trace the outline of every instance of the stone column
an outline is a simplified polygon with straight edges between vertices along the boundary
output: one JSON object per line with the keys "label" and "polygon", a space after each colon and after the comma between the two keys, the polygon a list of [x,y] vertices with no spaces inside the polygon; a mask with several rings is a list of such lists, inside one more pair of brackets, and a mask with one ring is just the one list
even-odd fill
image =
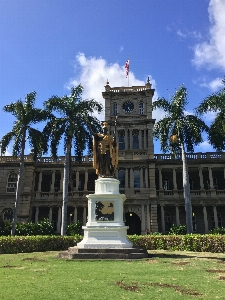
{"label": "stone column", "polygon": [[56,171],[54,169],[52,172],[51,188],[51,192],[54,192],[55,176]]}
{"label": "stone column", "polygon": [[214,220],[215,224],[215,228],[219,227],[218,226],[218,217],[217,212],[217,208],[214,204],[213,208]]}
{"label": "stone column", "polygon": [[203,207],[203,211],[204,221],[205,233],[208,233],[208,223],[207,210],[205,204]]}
{"label": "stone column", "polygon": [[85,207],[84,205],[83,210],[83,225],[86,225],[87,219],[86,205]]}
{"label": "stone column", "polygon": [[200,189],[203,190],[204,188],[203,175],[202,171],[202,167],[197,168],[199,169],[199,173],[200,183]]}
{"label": "stone column", "polygon": [[173,168],[173,186],[175,190],[177,190],[177,186],[176,173],[176,168]]}
{"label": "stone column", "polygon": [[49,210],[49,222],[52,223],[52,207],[50,205]]}
{"label": "stone column", "polygon": [[144,131],[144,149],[147,149],[147,137],[146,128]]}
{"label": "stone column", "polygon": [[74,223],[77,223],[77,207],[75,205],[74,210]]}
{"label": "stone column", "polygon": [[[87,191],[88,177],[88,170],[85,170],[85,177],[84,190]],[[85,224],[86,224],[86,223],[85,222]]]}
{"label": "stone column", "polygon": [[39,213],[39,208],[37,205],[35,213],[35,223],[39,222],[38,221]]}
{"label": "stone column", "polygon": [[150,207],[148,203],[146,207],[147,209],[147,230],[149,233],[150,229]]}
{"label": "stone column", "polygon": [[144,187],[143,176],[143,168],[140,168],[140,188],[143,188]]}
{"label": "stone column", "polygon": [[78,190],[79,186],[79,171],[76,171],[76,190]]}
{"label": "stone column", "polygon": [[61,207],[58,207],[58,213],[57,228],[57,232],[60,233],[61,229],[61,224],[62,214]]}
{"label": "stone column", "polygon": [[148,179],[148,169],[146,166],[145,171],[145,182],[146,186],[144,187],[149,188]]}
{"label": "stone column", "polygon": [[128,150],[128,129],[125,129],[125,150]]}
{"label": "stone column", "polygon": [[39,175],[38,188],[38,192],[41,192],[42,178],[42,171],[40,171]]}
{"label": "stone column", "polygon": [[132,131],[130,128],[129,132],[130,138],[130,142],[129,149],[132,150],[133,148],[133,138]]}
{"label": "stone column", "polygon": [[142,147],[143,144],[142,139],[142,131],[140,128],[139,133],[139,149],[143,149],[143,145]]}
{"label": "stone column", "polygon": [[210,189],[214,189],[213,179],[212,172],[212,168],[210,167],[208,168],[209,174],[210,188]]}
{"label": "stone column", "polygon": [[164,205],[160,205],[161,209],[161,221],[162,233],[166,232],[165,231],[165,218],[164,209]]}
{"label": "stone column", "polygon": [[163,189],[162,182],[162,169],[159,168],[158,170],[159,172],[159,189],[162,190]]}
{"label": "stone column", "polygon": [[150,222],[151,224],[151,229],[150,227],[151,232],[158,232],[158,227],[157,212],[157,204],[151,204],[151,210],[150,214],[151,218]]}
{"label": "stone column", "polygon": [[63,182],[64,176],[64,172],[62,169],[61,173],[60,186],[60,191],[63,191]]}
{"label": "stone column", "polygon": [[128,188],[128,170],[126,167],[125,172],[125,188]]}
{"label": "stone column", "polygon": [[145,215],[144,206],[142,203],[141,207],[142,205],[142,220],[141,225],[142,229],[141,227],[142,234],[145,233]]}
{"label": "stone column", "polygon": [[177,205],[175,206],[176,210],[176,225],[179,226],[180,226],[180,222],[179,213],[179,206]]}
{"label": "stone column", "polygon": [[130,168],[130,188],[134,188],[134,173],[133,175],[134,171],[133,168]]}

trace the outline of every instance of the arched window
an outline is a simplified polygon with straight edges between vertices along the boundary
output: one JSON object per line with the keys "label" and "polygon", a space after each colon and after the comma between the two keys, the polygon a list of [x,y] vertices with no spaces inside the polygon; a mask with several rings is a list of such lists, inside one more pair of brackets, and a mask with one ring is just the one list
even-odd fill
{"label": "arched window", "polygon": [[3,214],[3,220],[10,221],[14,220],[13,219],[13,210],[11,209],[6,209]]}
{"label": "arched window", "polygon": [[139,131],[138,130],[134,130],[133,133],[133,149],[139,149]]}
{"label": "arched window", "polygon": [[115,115],[115,117],[118,113],[118,107],[116,103],[114,103],[113,106],[113,115]]}
{"label": "arched window", "polygon": [[119,150],[124,150],[125,148],[125,135],[124,131],[119,131]]}
{"label": "arched window", "polygon": [[172,226],[171,218],[171,214],[169,212],[165,211],[164,213],[165,227],[165,231],[168,232],[169,232],[169,231]]}
{"label": "arched window", "polygon": [[140,115],[144,114],[144,105],[142,101],[140,104],[139,102],[139,114],[142,114]]}
{"label": "arched window", "polygon": [[119,186],[121,188],[125,188],[125,171],[123,170],[119,170],[118,174]]}
{"label": "arched window", "polygon": [[192,217],[193,231],[193,232],[197,232],[197,226],[196,215],[193,211]]}
{"label": "arched window", "polygon": [[[217,212],[218,226],[218,227],[222,227],[222,218],[220,213],[218,212]],[[215,224],[214,213],[211,214],[212,229],[214,229],[215,228]]]}
{"label": "arched window", "polygon": [[17,177],[18,177],[16,173],[15,172],[11,172],[13,173],[10,173],[8,178],[7,187],[6,189],[7,193],[15,193],[16,191],[17,181]]}
{"label": "arched window", "polygon": [[140,188],[140,170],[135,169],[134,172],[134,188]]}

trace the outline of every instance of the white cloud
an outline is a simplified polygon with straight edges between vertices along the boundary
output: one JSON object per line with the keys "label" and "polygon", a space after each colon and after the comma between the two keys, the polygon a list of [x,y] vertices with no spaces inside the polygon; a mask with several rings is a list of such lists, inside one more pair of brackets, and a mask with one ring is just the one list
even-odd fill
{"label": "white cloud", "polygon": [[121,46],[119,51],[121,52],[125,49],[123,48],[125,47]]}
{"label": "white cloud", "polygon": [[193,38],[197,40],[201,40],[202,38],[202,34],[199,32],[195,31],[191,31],[187,30],[183,31],[180,29],[179,28],[176,32],[178,36],[180,36],[182,38]]}
{"label": "white cloud", "polygon": [[210,145],[208,141],[204,141],[197,146],[195,146],[195,152],[215,152],[215,149],[213,149],[212,145]]}
{"label": "white cloud", "polygon": [[218,91],[219,89],[223,87],[222,80],[221,78],[216,78],[211,81],[208,81],[208,82],[205,80],[204,79],[202,83],[200,83],[201,88],[202,87],[205,87],[209,89],[214,92]]}
{"label": "white cloud", "polygon": [[[84,53],[79,53],[76,57],[75,70],[79,69],[79,73],[77,77],[69,80],[67,87],[75,86],[81,83],[84,88],[83,98],[86,99],[93,98],[104,105],[104,100],[102,97],[102,93],[105,89],[106,82],[108,79],[110,87],[115,87],[128,86],[128,80],[126,77],[125,70],[124,66],[120,66],[118,63],[108,64],[106,60],[101,57],[97,58],[95,57],[91,57],[87,58]],[[145,81],[136,78],[133,72],[129,72],[129,86],[145,86]],[[155,111],[153,117],[158,119],[162,117],[162,113]],[[150,81],[153,88],[156,88],[156,84],[154,79],[149,74]],[[155,91],[154,99],[155,101],[158,97],[157,91]],[[104,113],[99,117],[102,121],[104,118]]]}
{"label": "white cloud", "polygon": [[209,39],[201,43],[195,45],[194,50],[194,56],[193,63],[198,67],[204,66],[210,68],[214,68],[216,67],[225,70],[225,50],[224,52],[225,46],[225,19],[224,15],[225,9],[225,0],[211,0],[208,9],[210,22]]}

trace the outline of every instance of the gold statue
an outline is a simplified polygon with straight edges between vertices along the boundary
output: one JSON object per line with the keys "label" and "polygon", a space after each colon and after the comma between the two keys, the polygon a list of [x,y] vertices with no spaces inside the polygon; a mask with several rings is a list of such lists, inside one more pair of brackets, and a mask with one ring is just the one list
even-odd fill
{"label": "gold statue", "polygon": [[108,126],[107,122],[103,122],[103,134],[97,133],[94,134],[93,153],[93,166],[96,170],[96,174],[101,177],[114,177],[115,171],[117,167],[118,163],[118,145],[114,137],[108,133]]}

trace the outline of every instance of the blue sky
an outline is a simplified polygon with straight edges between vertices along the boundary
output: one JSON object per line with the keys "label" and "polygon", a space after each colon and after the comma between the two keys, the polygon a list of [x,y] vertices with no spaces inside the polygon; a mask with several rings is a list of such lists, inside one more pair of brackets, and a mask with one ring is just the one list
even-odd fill
{"label": "blue sky", "polygon": [[[224,16],[225,6],[225,0],[106,0],[0,0],[0,107],[23,98],[32,91],[37,91],[36,107],[41,107],[43,102],[53,95],[62,96],[69,93],[69,86],[81,83],[84,87],[84,98],[94,98],[99,101],[103,101],[101,94],[108,78],[110,86],[128,86],[124,66],[126,61],[130,56],[130,85],[143,85],[149,75],[157,96],[169,98],[182,83],[187,87],[189,100],[188,111],[192,111],[206,96],[221,88],[221,80],[225,72],[225,20]],[[0,138],[11,129],[14,119],[10,114],[4,112],[0,108]],[[213,151],[206,141],[201,145],[195,148],[197,152]],[[209,123],[213,116],[209,113],[205,118]],[[158,119],[162,114],[155,112],[154,117]],[[155,153],[159,152],[158,144],[155,145]],[[11,152],[9,147],[7,154]]]}

